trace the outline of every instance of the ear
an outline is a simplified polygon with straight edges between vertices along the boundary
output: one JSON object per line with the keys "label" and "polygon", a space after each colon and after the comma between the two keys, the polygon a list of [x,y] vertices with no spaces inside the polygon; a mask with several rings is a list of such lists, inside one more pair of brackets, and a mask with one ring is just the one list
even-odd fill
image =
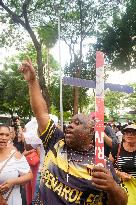
{"label": "ear", "polygon": [[95,133],[94,128],[91,127],[89,130],[89,136],[91,140],[95,140]]}

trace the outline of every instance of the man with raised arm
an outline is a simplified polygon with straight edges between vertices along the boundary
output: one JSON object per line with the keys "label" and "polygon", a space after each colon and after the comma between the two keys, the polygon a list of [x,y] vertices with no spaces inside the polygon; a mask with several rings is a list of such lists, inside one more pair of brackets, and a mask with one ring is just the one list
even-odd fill
{"label": "man with raised arm", "polygon": [[45,152],[45,158],[43,167],[41,175],[41,181],[40,185],[42,200],[43,205],[75,205],[79,204],[86,205],[127,205],[127,195],[123,188],[121,188],[120,183],[115,173],[113,166],[107,158],[105,158],[105,167],[95,166],[94,158],[95,156],[93,143],[92,142],[94,138],[94,125],[92,121],[86,116],[82,114],[78,114],[73,117],[70,124],[68,125],[65,136],[63,134],[55,125],[51,119],[50,119],[46,103],[43,98],[41,92],[34,68],[33,67],[31,61],[25,61],[20,68],[20,69],[23,74],[25,79],[28,83],[30,98],[31,106],[37,120],[39,128],[40,136],[44,146]]}

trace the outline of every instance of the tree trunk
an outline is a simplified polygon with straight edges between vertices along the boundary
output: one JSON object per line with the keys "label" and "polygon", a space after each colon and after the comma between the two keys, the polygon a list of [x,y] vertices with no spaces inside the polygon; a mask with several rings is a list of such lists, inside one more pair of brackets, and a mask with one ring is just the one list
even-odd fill
{"label": "tree trunk", "polygon": [[20,24],[29,34],[31,38],[37,53],[37,57],[38,73],[39,81],[43,96],[47,104],[48,110],[49,112],[50,108],[50,99],[47,87],[46,87],[44,75],[43,70],[42,55],[42,51],[40,42],[38,42],[38,41],[35,34],[30,25],[27,14],[28,14],[28,9],[30,2],[30,0],[26,1],[24,1],[22,8],[22,14],[24,18],[24,21],[15,13],[7,6],[6,6],[2,0],[0,2],[0,6],[6,10],[11,18],[15,24]]}
{"label": "tree trunk", "polygon": [[78,112],[78,107],[79,93],[79,87],[73,87],[74,103],[73,110],[73,115],[77,114]]}
{"label": "tree trunk", "polygon": [[48,79],[47,85],[50,86],[50,79],[51,81],[50,76],[50,61],[49,48],[47,46],[47,73],[48,77],[47,81]]}
{"label": "tree trunk", "polygon": [[37,58],[38,72],[39,82],[42,92],[42,94],[47,104],[48,110],[49,112],[50,110],[50,98],[48,90],[46,86],[43,69],[42,56],[41,45],[39,44],[35,46],[37,53]]}
{"label": "tree trunk", "polygon": [[[74,77],[79,78],[80,78],[82,67],[82,52],[83,36],[83,29],[82,14],[82,0],[78,0],[79,9],[80,13],[80,27],[81,25],[80,30],[80,55],[79,59],[78,66],[76,74],[76,76]],[[74,87],[74,112],[73,110],[74,115],[78,113],[79,95],[79,89],[78,87]]]}

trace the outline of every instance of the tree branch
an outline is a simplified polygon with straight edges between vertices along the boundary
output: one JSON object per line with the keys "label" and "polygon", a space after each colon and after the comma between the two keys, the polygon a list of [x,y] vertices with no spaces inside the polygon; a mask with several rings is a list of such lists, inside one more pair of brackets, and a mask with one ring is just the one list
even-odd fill
{"label": "tree branch", "polygon": [[28,14],[28,10],[27,12],[30,2],[32,1],[30,0],[25,0],[22,7],[22,13],[24,17],[26,26],[26,28],[30,28],[30,27],[27,14]]}
{"label": "tree branch", "polygon": [[13,10],[11,10],[4,4],[2,0],[0,0],[0,6],[7,11],[7,12],[11,17],[15,23],[20,24],[25,28],[25,23],[20,19],[18,15],[13,12],[11,11]]}
{"label": "tree branch", "polygon": [[25,1],[22,8],[24,13],[25,22],[21,20],[19,16],[13,12],[4,4],[2,0],[0,0],[0,6],[6,10],[9,15],[10,15],[14,22],[22,25],[22,27],[26,29],[30,36],[33,42],[36,49],[39,49],[39,45],[40,46],[38,41],[37,40],[35,35],[33,31],[30,26],[27,16],[27,8],[30,2],[30,0],[25,0]]}

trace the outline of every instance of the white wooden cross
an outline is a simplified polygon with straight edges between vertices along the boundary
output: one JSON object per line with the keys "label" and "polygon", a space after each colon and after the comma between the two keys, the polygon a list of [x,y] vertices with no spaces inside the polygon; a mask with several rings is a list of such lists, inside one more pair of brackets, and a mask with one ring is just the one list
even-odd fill
{"label": "white wooden cross", "polygon": [[95,164],[98,165],[103,166],[105,165],[104,156],[104,89],[106,89],[108,88],[113,91],[124,92],[129,93],[133,93],[133,88],[127,85],[123,85],[106,83],[104,85],[104,54],[101,52],[97,51],[96,54],[96,82],[91,80],[87,80],[78,78],[64,77],[63,80],[63,84],[73,86],[91,88],[96,88],[95,97]]}

